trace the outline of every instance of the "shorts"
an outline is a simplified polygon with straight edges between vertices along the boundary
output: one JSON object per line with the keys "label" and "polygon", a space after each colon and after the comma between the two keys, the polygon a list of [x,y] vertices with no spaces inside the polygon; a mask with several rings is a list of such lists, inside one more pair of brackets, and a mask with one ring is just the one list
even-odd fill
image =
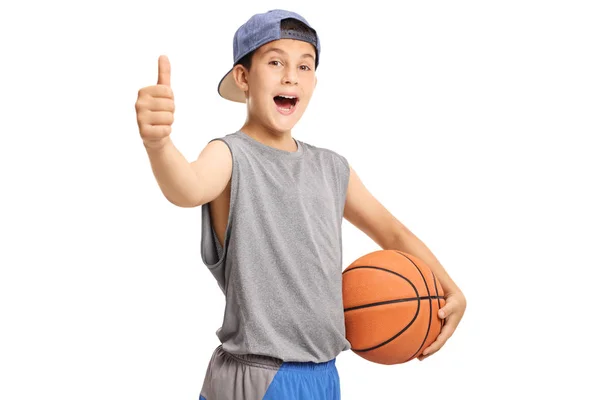
{"label": "shorts", "polygon": [[335,363],[336,359],[321,363],[305,362],[284,362],[280,359],[261,355],[240,355],[228,353],[220,345],[215,349],[207,369],[199,400],[341,400],[339,375]]}

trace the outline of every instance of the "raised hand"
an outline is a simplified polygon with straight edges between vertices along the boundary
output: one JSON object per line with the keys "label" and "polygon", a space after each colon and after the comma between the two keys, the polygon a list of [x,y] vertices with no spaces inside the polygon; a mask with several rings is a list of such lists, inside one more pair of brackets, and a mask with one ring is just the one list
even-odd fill
{"label": "raised hand", "polygon": [[174,113],[175,109],[173,92],[170,85],[170,78],[171,70],[169,61],[166,56],[160,55],[158,62],[158,80],[156,85],[148,86],[139,90],[137,100],[135,104],[139,132],[145,146],[149,148],[160,148],[168,139],[171,132],[171,126],[174,120]]}

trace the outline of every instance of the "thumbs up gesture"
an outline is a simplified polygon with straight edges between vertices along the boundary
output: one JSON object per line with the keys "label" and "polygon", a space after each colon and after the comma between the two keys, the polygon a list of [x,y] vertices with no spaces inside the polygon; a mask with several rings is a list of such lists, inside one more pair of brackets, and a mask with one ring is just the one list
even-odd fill
{"label": "thumbs up gesture", "polygon": [[158,80],[156,85],[148,86],[139,90],[137,99],[135,106],[139,131],[145,146],[147,147],[158,148],[162,147],[171,133],[171,126],[174,120],[174,113],[175,109],[173,92],[170,85],[170,64],[167,57],[160,55],[158,62]]}

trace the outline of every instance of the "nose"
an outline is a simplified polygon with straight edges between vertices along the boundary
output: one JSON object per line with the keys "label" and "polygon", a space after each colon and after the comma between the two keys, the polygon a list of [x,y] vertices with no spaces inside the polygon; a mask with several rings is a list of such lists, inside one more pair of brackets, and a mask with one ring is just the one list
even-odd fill
{"label": "nose", "polygon": [[292,67],[287,67],[282,78],[282,83],[286,85],[290,84],[295,85],[299,84],[298,83],[298,75],[296,69]]}

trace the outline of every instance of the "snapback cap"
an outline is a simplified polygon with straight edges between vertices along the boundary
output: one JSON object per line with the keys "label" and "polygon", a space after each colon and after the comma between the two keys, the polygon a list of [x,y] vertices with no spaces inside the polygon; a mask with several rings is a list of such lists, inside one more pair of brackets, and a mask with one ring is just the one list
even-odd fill
{"label": "snapback cap", "polygon": [[[316,51],[315,67],[317,67],[319,62],[320,48],[320,42],[315,29],[311,27],[303,17],[296,13],[289,11],[278,9],[274,9],[267,12],[254,15],[235,32],[233,43],[233,66],[224,76],[218,84],[218,92],[221,97],[233,101],[242,103],[246,103],[245,94],[236,86],[232,73],[233,67],[246,55],[267,43],[276,40],[288,38],[305,41],[313,45]],[[292,18],[301,22],[308,27],[309,32],[299,32],[296,30],[290,30],[282,29],[281,21]]]}

